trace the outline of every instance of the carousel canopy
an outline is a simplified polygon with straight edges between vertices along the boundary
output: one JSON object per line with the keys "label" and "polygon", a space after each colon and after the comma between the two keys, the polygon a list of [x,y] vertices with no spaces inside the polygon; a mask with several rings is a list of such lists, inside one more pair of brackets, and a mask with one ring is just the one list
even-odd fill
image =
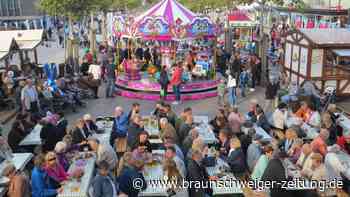
{"label": "carousel canopy", "polygon": [[192,21],[196,16],[196,14],[186,8],[175,0],[163,0],[159,2],[159,3],[155,5],[143,14],[136,18],[135,21],[136,23],[140,23],[149,17],[154,18],[161,18],[166,21],[168,25],[172,25],[180,22],[183,24],[190,24]]}
{"label": "carousel canopy", "polygon": [[179,3],[175,0],[162,0],[144,13],[135,18],[120,16],[115,16],[113,21],[112,30],[117,37],[123,36],[140,37],[145,40],[158,40],[162,41],[177,40],[202,37],[213,37],[216,32],[216,26],[206,17],[200,17]]}

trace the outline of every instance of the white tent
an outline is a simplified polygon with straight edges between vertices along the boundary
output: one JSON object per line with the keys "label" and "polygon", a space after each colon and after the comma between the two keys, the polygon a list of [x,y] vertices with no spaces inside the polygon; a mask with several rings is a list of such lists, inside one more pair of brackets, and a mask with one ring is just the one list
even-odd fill
{"label": "white tent", "polygon": [[0,60],[2,60],[9,55],[10,51],[18,49],[18,46],[15,41],[14,38],[9,35],[8,36],[4,36],[0,35]]}

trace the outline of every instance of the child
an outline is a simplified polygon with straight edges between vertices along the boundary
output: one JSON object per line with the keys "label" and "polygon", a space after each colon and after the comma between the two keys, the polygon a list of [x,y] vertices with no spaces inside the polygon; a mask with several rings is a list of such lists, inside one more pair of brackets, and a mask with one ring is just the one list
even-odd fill
{"label": "child", "polygon": [[243,71],[241,73],[239,77],[239,86],[241,91],[241,95],[242,97],[246,97],[245,90],[247,86],[249,79],[249,75],[246,68],[244,67],[243,66]]}
{"label": "child", "polygon": [[219,106],[223,106],[225,102],[225,95],[226,87],[225,80],[223,77],[220,81],[220,83],[219,83],[217,88],[218,94],[218,104]]}

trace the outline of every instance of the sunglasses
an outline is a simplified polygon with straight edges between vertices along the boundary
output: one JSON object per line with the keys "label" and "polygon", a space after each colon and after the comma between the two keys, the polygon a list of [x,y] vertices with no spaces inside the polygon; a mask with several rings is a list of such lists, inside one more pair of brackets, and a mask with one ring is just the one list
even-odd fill
{"label": "sunglasses", "polygon": [[52,161],[56,160],[55,156],[54,158],[51,158],[47,161]]}

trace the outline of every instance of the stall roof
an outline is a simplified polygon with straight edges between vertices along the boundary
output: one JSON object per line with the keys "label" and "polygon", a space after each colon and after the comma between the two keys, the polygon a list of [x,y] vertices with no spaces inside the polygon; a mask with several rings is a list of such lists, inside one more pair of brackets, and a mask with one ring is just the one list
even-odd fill
{"label": "stall roof", "polygon": [[335,49],[337,50],[333,50],[333,51],[337,56],[344,57],[350,57],[350,49]]}
{"label": "stall roof", "polygon": [[248,16],[248,15],[245,11],[237,10],[235,10],[228,15],[228,19],[231,26],[253,26],[257,24]]}
{"label": "stall roof", "polygon": [[350,30],[348,29],[343,28],[325,29],[319,29],[313,28],[315,29],[300,29],[300,31],[303,35],[307,37],[307,39],[313,43],[313,44],[323,46],[332,46],[337,47],[345,45],[350,45],[350,39],[349,41],[350,35]]}
{"label": "stall roof", "polygon": [[7,56],[11,50],[19,49],[13,37],[11,34],[1,35],[0,33],[0,60],[1,60]]}
{"label": "stall roof", "polygon": [[0,40],[8,40],[15,39],[15,41],[20,49],[23,50],[31,50],[35,48],[41,43],[43,35],[43,30],[11,30],[9,31],[0,31]]}

